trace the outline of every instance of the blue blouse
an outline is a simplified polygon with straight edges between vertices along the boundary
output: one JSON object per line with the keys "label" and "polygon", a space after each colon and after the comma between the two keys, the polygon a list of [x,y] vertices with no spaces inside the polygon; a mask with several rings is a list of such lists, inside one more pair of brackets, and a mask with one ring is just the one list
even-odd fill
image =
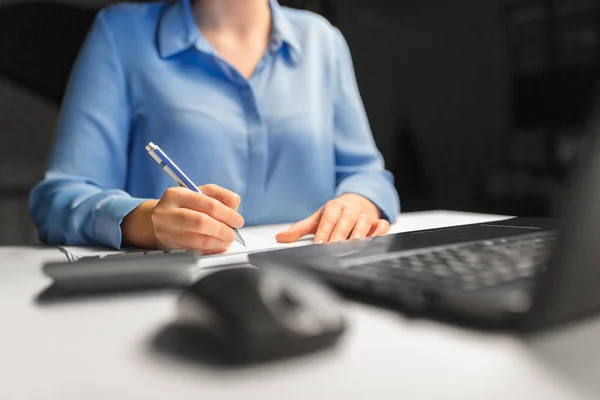
{"label": "blue blouse", "polygon": [[335,196],[349,192],[361,194],[377,205],[388,220],[393,220],[399,211],[399,202],[391,174],[384,169],[383,160],[375,145],[356,83],[349,49],[341,33],[323,18],[310,12],[286,8],[271,0],[273,27],[270,45],[252,77],[248,80],[221,58],[196,27],[189,0],[171,2],[115,5],[101,11],[94,22],[77,59],[66,91],[45,177],[31,192],[30,211],[44,242],[58,244],[96,244],[119,248],[121,244],[120,222],[127,214],[145,200],[157,198],[174,183],[147,154],[144,147],[150,140],[160,146],[197,185],[213,183],[237,192],[242,198],[240,210],[248,225],[291,222],[305,218]]}

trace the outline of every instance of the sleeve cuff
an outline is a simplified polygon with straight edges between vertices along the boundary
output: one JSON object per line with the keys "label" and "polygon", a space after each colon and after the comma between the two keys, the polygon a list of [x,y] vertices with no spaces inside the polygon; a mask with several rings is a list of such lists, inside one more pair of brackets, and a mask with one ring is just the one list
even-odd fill
{"label": "sleeve cuff", "polygon": [[122,240],[121,223],[123,218],[147,199],[135,198],[126,196],[122,195],[114,195],[109,197],[98,206],[98,212],[95,224],[95,235],[99,244],[118,249],[122,247]]}

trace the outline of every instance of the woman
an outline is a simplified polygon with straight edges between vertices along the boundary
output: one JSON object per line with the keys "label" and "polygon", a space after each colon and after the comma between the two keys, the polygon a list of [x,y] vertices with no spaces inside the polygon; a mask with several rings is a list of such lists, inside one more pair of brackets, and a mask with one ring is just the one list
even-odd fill
{"label": "woman", "polygon": [[[316,243],[385,234],[400,208],[391,175],[385,169],[374,143],[354,77],[349,50],[340,32],[317,14],[281,7],[276,0],[178,0],[172,3],[120,4],[100,11],[78,56],[67,88],[45,178],[31,192],[30,211],[46,243],[95,244],[114,247],[183,248],[209,254],[225,250],[235,238],[232,228],[248,225],[299,221],[276,237],[280,242],[291,242],[312,233]],[[159,145],[194,181],[213,184],[201,187],[206,196],[176,187],[145,152],[145,145],[151,141]]]}

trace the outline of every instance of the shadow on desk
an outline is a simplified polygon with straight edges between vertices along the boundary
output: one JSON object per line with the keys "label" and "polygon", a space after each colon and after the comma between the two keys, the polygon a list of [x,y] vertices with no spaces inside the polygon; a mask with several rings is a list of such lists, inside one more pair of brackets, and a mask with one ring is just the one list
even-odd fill
{"label": "shadow on desk", "polygon": [[170,360],[188,366],[196,368],[204,368],[220,372],[227,371],[233,372],[250,370],[258,366],[262,367],[271,366],[278,368],[283,364],[288,364],[293,361],[307,361],[316,355],[335,353],[336,345],[308,352],[303,352],[284,356],[265,359],[248,359],[238,354],[234,354],[228,349],[223,348],[222,345],[200,331],[178,323],[174,322],[165,326],[153,335],[149,344],[149,351],[158,357]]}
{"label": "shadow on desk", "polygon": [[161,357],[167,358],[187,365],[208,367],[212,368],[225,369],[240,367],[221,355],[218,349],[208,338],[200,336],[189,328],[175,323],[171,323],[158,331],[154,337],[150,344],[150,350]]}
{"label": "shadow on desk", "polygon": [[173,287],[161,286],[130,289],[115,290],[81,291],[71,291],[63,290],[55,284],[51,284],[42,290],[34,299],[34,304],[41,306],[48,306],[58,304],[86,301],[100,301],[109,298],[125,298],[135,296],[154,294],[158,292],[171,291],[175,289]]}

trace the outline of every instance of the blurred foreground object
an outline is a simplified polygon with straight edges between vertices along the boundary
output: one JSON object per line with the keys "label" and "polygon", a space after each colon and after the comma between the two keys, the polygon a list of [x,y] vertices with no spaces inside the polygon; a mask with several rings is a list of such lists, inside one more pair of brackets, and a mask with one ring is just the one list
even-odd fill
{"label": "blurred foreground object", "polygon": [[241,363],[282,358],[323,349],[334,345],[346,329],[346,323],[333,292],[325,286],[308,276],[299,272],[275,267],[256,268],[249,266],[217,271],[203,278],[186,290],[179,301],[179,324],[191,333],[188,337],[196,338],[199,344],[209,344],[211,348],[218,351],[220,357],[229,362]]}

